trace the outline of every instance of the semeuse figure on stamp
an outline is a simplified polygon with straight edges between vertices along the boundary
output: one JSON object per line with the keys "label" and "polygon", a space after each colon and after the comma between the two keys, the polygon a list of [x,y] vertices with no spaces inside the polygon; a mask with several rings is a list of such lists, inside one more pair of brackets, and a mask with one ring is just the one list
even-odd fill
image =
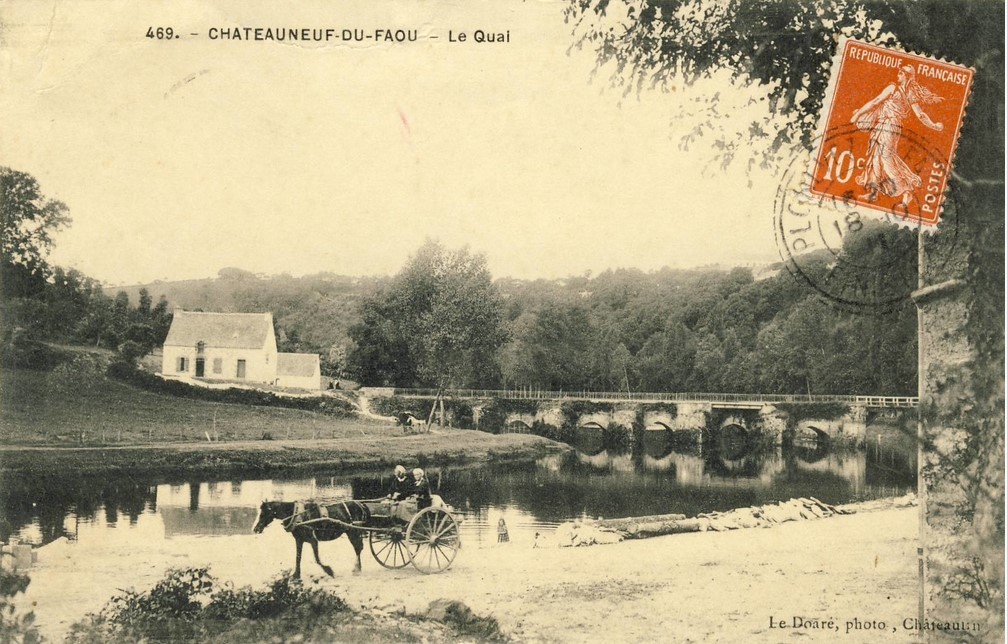
{"label": "semeuse figure on stamp", "polygon": [[873,99],[854,112],[850,120],[858,129],[870,133],[865,166],[863,172],[855,178],[857,183],[869,191],[863,196],[869,201],[876,201],[879,192],[891,197],[901,197],[901,204],[906,207],[913,198],[913,192],[922,186],[922,179],[905,163],[898,151],[904,121],[911,110],[926,128],[941,132],[944,124],[935,122],[921,109],[921,104],[931,104],[944,100],[916,81],[915,69],[907,65],[899,69],[896,82],[887,86]]}

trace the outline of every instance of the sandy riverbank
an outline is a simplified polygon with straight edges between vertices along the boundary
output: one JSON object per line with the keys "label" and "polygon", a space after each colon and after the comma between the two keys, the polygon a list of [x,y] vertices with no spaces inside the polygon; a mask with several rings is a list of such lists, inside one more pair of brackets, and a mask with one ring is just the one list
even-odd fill
{"label": "sandy riverbank", "polygon": [[[380,610],[422,612],[431,600],[443,597],[462,600],[478,613],[496,616],[504,630],[522,642],[660,642],[907,641],[914,634],[903,629],[903,620],[915,616],[917,594],[915,553],[918,515],[915,507],[780,524],[771,528],[685,534],[585,548],[534,548],[523,542],[463,548],[452,570],[424,577],[411,568],[392,572],[379,567],[365,548],[362,575],[351,575],[352,549],[346,540],[322,545],[322,560],[336,568],[336,579],[325,578],[306,551],[304,578],[336,589],[353,604]],[[275,524],[261,536],[195,537],[152,540],[148,548],[127,550],[111,535],[95,545],[58,543],[42,550],[26,600],[33,603],[43,631],[55,639],[87,611],[96,611],[120,587],[148,588],[169,567],[209,565],[215,577],[241,585],[260,585],[293,563],[293,541]],[[835,620],[835,629],[770,628],[771,620],[792,626],[795,620]],[[885,621],[886,630],[846,630],[847,620]]]}

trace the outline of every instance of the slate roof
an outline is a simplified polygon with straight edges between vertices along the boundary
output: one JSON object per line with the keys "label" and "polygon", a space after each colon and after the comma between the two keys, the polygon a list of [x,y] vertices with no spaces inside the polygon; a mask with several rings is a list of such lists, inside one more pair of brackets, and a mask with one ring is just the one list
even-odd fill
{"label": "slate roof", "polygon": [[278,353],[277,368],[277,376],[308,377],[316,376],[316,370],[319,365],[319,356],[316,354],[292,353]]}
{"label": "slate roof", "polygon": [[192,312],[176,310],[165,342],[165,346],[178,346],[195,347],[198,342],[204,342],[207,348],[261,349],[272,331],[272,313],[232,313]]}

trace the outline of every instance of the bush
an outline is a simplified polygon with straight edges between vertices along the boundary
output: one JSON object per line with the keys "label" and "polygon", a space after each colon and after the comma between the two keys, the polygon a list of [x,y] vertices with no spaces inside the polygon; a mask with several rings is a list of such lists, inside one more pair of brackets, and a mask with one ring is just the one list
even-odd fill
{"label": "bush", "polygon": [[[445,631],[429,629],[437,622],[447,627],[449,636],[465,641],[508,642],[495,619],[476,615],[459,602],[452,602],[438,615],[416,616],[400,615],[396,619],[382,613],[379,618],[352,610],[343,599],[322,587],[304,585],[300,580],[287,576],[276,577],[265,589],[234,588],[226,584],[220,587],[204,567],[172,570],[148,592],[128,591],[111,599],[102,611],[72,626],[66,641],[78,644],[100,644],[111,641],[246,643],[252,641],[410,641],[443,640]],[[7,638],[0,641],[35,642],[28,638]]]}
{"label": "bush", "polygon": [[23,593],[31,582],[29,577],[0,569],[0,642],[20,642],[24,644],[31,644],[42,640],[34,624],[34,614],[30,612],[22,615],[16,614],[12,599],[17,595]]}
{"label": "bush", "polygon": [[276,617],[315,617],[348,611],[348,607],[342,598],[320,588],[305,588],[301,581],[288,576],[283,576],[274,580],[266,591],[254,591],[250,588],[232,589],[225,589],[214,595],[204,610],[204,617],[217,620],[252,619],[260,619]]}
{"label": "bush", "polygon": [[491,617],[482,617],[472,612],[470,608],[460,601],[440,599],[434,601],[428,610],[428,616],[441,622],[451,628],[455,635],[465,640],[473,640],[483,642],[506,642],[510,639],[502,632],[496,619]]}
{"label": "bush", "polygon": [[286,408],[308,411],[341,418],[355,417],[353,405],[347,400],[335,397],[291,398],[260,390],[232,388],[224,389],[210,389],[175,380],[168,380],[139,369],[133,364],[118,360],[108,366],[107,374],[112,378],[151,392],[179,397],[227,403]]}
{"label": "bush", "polygon": [[73,626],[68,640],[73,642],[128,641],[211,641],[242,620],[293,620],[307,623],[321,616],[331,617],[350,610],[341,598],[321,588],[305,588],[299,580],[284,576],[277,578],[264,590],[254,590],[249,587],[234,589],[226,586],[218,589],[215,581],[206,568],[168,570],[165,577],[147,592],[128,591],[112,598],[101,612]]}
{"label": "bush", "polygon": [[451,411],[454,425],[461,428],[473,428],[473,408],[470,402],[465,400],[450,401]]}
{"label": "bush", "polygon": [[480,414],[478,429],[485,432],[496,434],[501,433],[505,428],[506,417],[511,413],[528,414],[536,414],[538,409],[538,401],[533,400],[513,399],[494,398],[483,404]]}
{"label": "bush", "polygon": [[52,370],[58,365],[71,359],[71,353],[54,349],[43,343],[20,336],[16,336],[5,348],[0,355],[0,366],[11,368],[19,368],[46,371]]}
{"label": "bush", "polygon": [[[371,409],[377,414],[388,416],[393,416],[401,420],[405,414],[410,413],[419,418],[426,419],[435,400],[433,396],[426,398],[405,398],[394,396],[383,396],[373,398],[370,402]],[[469,429],[473,427],[473,412],[471,402],[466,400],[444,398],[444,405],[447,418],[452,426]]]}
{"label": "bush", "polygon": [[164,621],[173,619],[192,620],[203,608],[199,598],[208,597],[213,588],[214,583],[206,568],[172,570],[148,592],[141,593],[131,590],[113,598],[101,613],[109,623],[124,625],[138,624],[144,621]]}
{"label": "bush", "polygon": [[64,362],[55,367],[48,375],[46,379],[46,395],[49,400],[70,399],[90,396],[96,391],[105,377],[106,364],[104,360],[91,354],[78,354],[69,362]]}
{"label": "bush", "polygon": [[149,352],[149,349],[143,345],[133,340],[127,340],[119,345],[116,359],[130,365],[135,365],[138,360]]}
{"label": "bush", "polygon": [[603,442],[605,449],[615,453],[625,453],[631,451],[633,444],[634,435],[632,429],[628,429],[610,422],[603,430]]}
{"label": "bush", "polygon": [[787,413],[792,424],[807,419],[816,419],[833,420],[838,419],[850,412],[850,405],[846,403],[830,402],[820,402],[816,403],[778,403],[774,405],[778,410]]}

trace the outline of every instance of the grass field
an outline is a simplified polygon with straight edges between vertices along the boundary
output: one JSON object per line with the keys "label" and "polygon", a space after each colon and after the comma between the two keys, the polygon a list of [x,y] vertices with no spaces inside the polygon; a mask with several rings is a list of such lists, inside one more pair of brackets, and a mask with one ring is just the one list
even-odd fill
{"label": "grass field", "polygon": [[5,368],[0,374],[0,472],[43,475],[54,472],[100,473],[112,471],[175,474],[182,472],[254,472],[322,467],[338,470],[385,468],[403,460],[440,465],[492,460],[532,458],[562,449],[559,445],[532,435],[494,435],[472,430],[435,429],[431,434],[404,435],[401,427],[378,421],[338,418],[307,411],[202,401],[151,393],[105,378],[87,395],[72,391],[56,399],[46,394],[48,372]]}
{"label": "grass field", "polygon": [[0,442],[7,445],[126,444],[165,442],[207,441],[207,436],[214,440],[229,441],[260,440],[264,437],[282,440],[380,436],[401,432],[400,428],[378,422],[334,418],[310,412],[286,409],[199,401],[146,392],[106,378],[88,395],[77,395],[73,392],[57,397],[47,394],[47,372],[6,368],[0,375]]}

